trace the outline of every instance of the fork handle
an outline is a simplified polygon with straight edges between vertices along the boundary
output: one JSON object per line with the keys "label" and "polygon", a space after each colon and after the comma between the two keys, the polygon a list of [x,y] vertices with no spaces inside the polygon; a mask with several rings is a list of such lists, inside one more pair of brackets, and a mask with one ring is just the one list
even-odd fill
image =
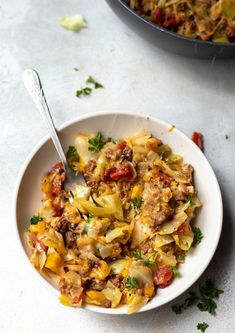
{"label": "fork handle", "polygon": [[62,147],[52,118],[48,107],[42,86],[38,73],[33,69],[26,69],[22,75],[23,81],[27,90],[29,94],[33,100],[43,119],[48,128],[49,133],[57,151],[66,171],[69,169],[66,157],[64,151]]}

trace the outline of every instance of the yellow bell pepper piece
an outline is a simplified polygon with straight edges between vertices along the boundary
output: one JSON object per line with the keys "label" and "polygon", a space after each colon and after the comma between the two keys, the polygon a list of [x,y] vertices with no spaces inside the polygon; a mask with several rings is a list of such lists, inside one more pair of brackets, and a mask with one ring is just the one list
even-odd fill
{"label": "yellow bell pepper piece", "polygon": [[45,265],[45,267],[49,269],[54,272],[59,274],[62,264],[63,261],[60,255],[56,252],[52,252],[52,253],[48,255]]}
{"label": "yellow bell pepper piece", "polygon": [[93,268],[91,272],[90,277],[93,278],[100,280],[104,280],[109,274],[111,269],[105,261],[101,260],[99,263],[99,266],[97,268]]}
{"label": "yellow bell pepper piece", "polygon": [[86,295],[87,295],[86,300],[87,303],[98,305],[102,305],[103,303],[106,299],[106,297],[100,292],[92,290],[88,291],[87,290]]}
{"label": "yellow bell pepper piece", "polygon": [[46,226],[46,222],[44,221],[39,221],[38,223],[34,225],[35,224],[31,224],[29,228],[29,231],[32,232],[39,233],[43,233],[45,230]]}
{"label": "yellow bell pepper piece", "polygon": [[144,294],[145,296],[150,298],[151,297],[153,296],[154,290],[154,286],[151,284],[146,284],[144,290]]}
{"label": "yellow bell pepper piece", "polygon": [[132,190],[131,193],[131,200],[134,200],[141,196],[143,192],[143,186],[139,184],[140,185],[135,185]]}
{"label": "yellow bell pepper piece", "polygon": [[66,294],[61,294],[59,297],[59,299],[60,303],[66,306],[72,307],[73,306],[69,298]]}

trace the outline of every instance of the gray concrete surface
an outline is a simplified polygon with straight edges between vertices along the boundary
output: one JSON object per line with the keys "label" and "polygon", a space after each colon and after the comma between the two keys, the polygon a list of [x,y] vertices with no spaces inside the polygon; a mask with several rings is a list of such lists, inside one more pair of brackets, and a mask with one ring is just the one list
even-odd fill
{"label": "gray concrete surface", "polygon": [[[235,264],[234,248],[235,228],[235,185],[234,181],[235,163],[235,96],[234,92],[235,72],[235,60],[219,61],[208,61],[189,59],[169,54],[148,44],[137,36],[117,19],[103,0],[50,0],[0,0],[0,84],[1,88],[0,101],[1,108],[0,127],[0,157],[1,161],[0,214],[1,227],[0,240],[0,332],[5,333],[17,332],[30,333],[94,332],[137,333],[147,332],[152,333],[190,333],[197,332],[196,323],[206,321],[210,326],[206,332],[235,333],[234,311],[235,307]],[[216,173],[222,190],[224,205],[224,226],[219,246],[211,263],[201,279],[212,277],[224,292],[218,303],[217,315],[214,317],[199,311],[194,306],[178,317],[170,309],[171,303],[156,310],[130,317],[115,317],[100,315],[81,310],[73,310],[59,305],[56,299],[36,281],[32,281],[29,268],[21,259],[16,242],[12,216],[12,200],[15,183],[21,167],[27,156],[37,142],[45,135],[46,131],[40,118],[26,92],[21,81],[22,71],[28,67],[36,68],[40,73],[54,118],[57,125],[80,114],[98,110],[128,110],[141,112],[153,115],[175,125],[189,136],[195,130],[203,132],[205,137],[205,153]],[[87,19],[87,28],[78,33],[66,31],[57,24],[58,17],[79,12]],[[88,75],[92,75],[105,86],[105,90],[97,90],[91,96],[80,99],[75,98],[75,91],[82,86]],[[177,303],[184,299],[186,294],[178,298]],[[79,68],[78,72],[74,71],[73,67]],[[226,134],[230,137],[225,139]]]}

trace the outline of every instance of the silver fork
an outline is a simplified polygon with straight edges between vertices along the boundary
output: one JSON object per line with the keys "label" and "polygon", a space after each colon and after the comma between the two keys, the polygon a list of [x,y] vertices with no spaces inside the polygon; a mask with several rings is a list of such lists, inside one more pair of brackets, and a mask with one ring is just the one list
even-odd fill
{"label": "silver fork", "polygon": [[73,192],[74,185],[86,185],[85,180],[81,173],[75,174],[75,172],[70,168],[68,163],[63,149],[59,139],[57,133],[51,114],[48,107],[42,86],[38,73],[32,69],[26,69],[22,75],[23,81],[27,90],[29,94],[33,100],[43,119],[47,127],[51,138],[57,151],[61,161],[63,163],[66,175],[66,180],[64,185],[66,192]]}

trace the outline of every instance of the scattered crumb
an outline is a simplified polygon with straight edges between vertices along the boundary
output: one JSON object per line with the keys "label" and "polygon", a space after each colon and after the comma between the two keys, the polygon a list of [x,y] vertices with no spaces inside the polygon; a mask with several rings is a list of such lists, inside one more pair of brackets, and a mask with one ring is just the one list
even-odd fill
{"label": "scattered crumb", "polygon": [[59,18],[58,22],[60,25],[66,29],[73,31],[78,31],[87,25],[86,24],[86,23],[82,16],[80,14],[76,14],[71,16],[66,16]]}
{"label": "scattered crumb", "polygon": [[176,126],[174,125],[172,125],[169,129],[168,131],[171,132],[175,129]]}

